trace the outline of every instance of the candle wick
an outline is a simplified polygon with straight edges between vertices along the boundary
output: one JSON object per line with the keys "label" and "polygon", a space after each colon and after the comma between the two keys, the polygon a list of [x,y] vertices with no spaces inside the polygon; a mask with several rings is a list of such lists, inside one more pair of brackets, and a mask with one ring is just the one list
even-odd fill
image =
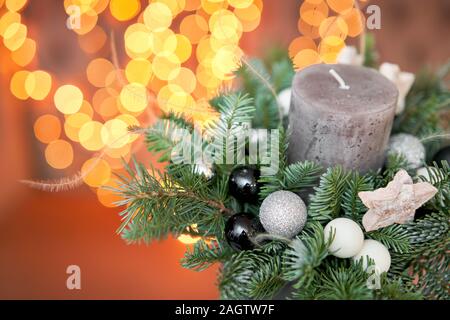
{"label": "candle wick", "polygon": [[340,89],[347,90],[351,89],[349,88],[351,87],[347,85],[344,80],[334,69],[330,69],[329,72],[335,79],[339,84],[340,85]]}

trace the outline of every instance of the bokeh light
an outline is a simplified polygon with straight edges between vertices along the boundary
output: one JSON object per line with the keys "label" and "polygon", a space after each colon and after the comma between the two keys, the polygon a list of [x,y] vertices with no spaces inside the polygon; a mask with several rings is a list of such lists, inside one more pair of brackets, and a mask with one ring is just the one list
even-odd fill
{"label": "bokeh light", "polygon": [[5,3],[6,8],[11,11],[15,11],[16,12],[22,10],[25,6],[27,4],[27,0],[6,0]]}
{"label": "bokeh light", "polygon": [[29,73],[25,82],[25,90],[30,97],[35,100],[44,100],[50,92],[52,84],[52,80],[51,75],[44,71],[39,70]]}
{"label": "bokeh light", "polygon": [[[96,189],[98,200],[106,206],[112,206],[118,197],[102,186],[115,187],[114,173],[123,170],[123,164],[131,160],[139,135],[130,133],[129,127],[148,126],[155,119],[154,110],[183,112],[189,120],[205,123],[217,117],[217,112],[207,103],[223,85],[228,85],[234,78],[234,71],[239,67],[243,52],[238,44],[244,33],[253,31],[260,24],[263,7],[263,0],[64,0],[63,5],[68,18],[72,17],[74,5],[80,9],[80,28],[73,28],[72,33],[87,61],[84,70],[74,79],[60,77],[59,71],[50,71],[40,68],[39,38],[33,38],[34,33],[29,33],[26,19],[22,19],[21,13],[25,11],[29,0],[0,0],[4,4],[0,12],[0,34],[3,44],[9,51],[11,61],[18,67],[12,73],[9,85],[12,95],[21,100],[34,100],[54,108],[52,112],[39,115],[34,123],[34,136],[45,146],[45,158],[49,166],[55,169],[65,169],[78,162],[73,156],[82,157],[84,153],[77,152],[80,147],[91,153],[80,169],[85,184]],[[319,46],[306,45],[307,41],[298,41],[291,47],[292,54],[301,49],[313,49],[319,55]],[[342,19],[347,23],[355,18],[349,10]],[[114,41],[112,30],[124,41]],[[348,34],[355,30],[349,27]]]}
{"label": "bokeh light", "polygon": [[345,45],[346,37],[357,37],[364,31],[364,16],[356,2],[361,0],[305,0],[300,7],[300,14],[298,22],[298,26],[301,36],[293,39],[289,47],[289,54],[293,61],[295,68],[299,70],[316,63],[335,63],[340,52]]}
{"label": "bokeh light", "polygon": [[109,165],[105,160],[98,158],[91,158],[84,163],[81,170],[84,182],[88,185],[92,187],[99,187],[105,184],[110,180],[111,174],[111,169]]}
{"label": "bokeh light", "polygon": [[27,92],[25,88],[25,83],[30,72],[25,70],[20,70],[22,71],[18,71],[12,76],[10,84],[10,90],[15,97],[21,100],[25,100],[29,98],[29,94]]}
{"label": "bokeh light", "polygon": [[109,4],[110,11],[113,17],[117,19],[119,21],[127,21],[135,17],[139,12],[141,5],[139,0],[110,0],[110,6]]}
{"label": "bokeh light", "polygon": [[41,116],[35,121],[34,126],[34,132],[37,139],[43,143],[47,144],[60,138],[61,132],[61,124],[60,120],[55,116],[50,114],[46,114]]}
{"label": "bokeh light", "polygon": [[35,41],[29,38],[26,38],[24,42],[20,48],[15,51],[12,52],[11,55],[12,60],[19,66],[24,67],[28,65],[33,59],[35,55],[36,51],[36,45]]}
{"label": "bokeh light", "polygon": [[50,142],[47,146],[45,150],[45,157],[48,164],[52,167],[56,169],[64,169],[68,167],[72,164],[74,155],[73,150],[71,144],[64,140],[57,140]]}
{"label": "bokeh light", "polygon": [[82,125],[79,131],[78,135],[78,139],[81,145],[86,149],[90,151],[97,151],[103,148],[104,144],[101,135],[102,128],[103,126],[101,122],[95,121],[88,121]]}

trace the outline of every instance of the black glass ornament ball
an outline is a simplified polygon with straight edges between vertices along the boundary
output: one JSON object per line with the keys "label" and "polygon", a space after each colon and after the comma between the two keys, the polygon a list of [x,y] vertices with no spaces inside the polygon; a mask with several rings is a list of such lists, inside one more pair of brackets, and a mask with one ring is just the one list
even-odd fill
{"label": "black glass ornament ball", "polygon": [[229,191],[231,195],[235,197],[239,201],[252,203],[258,200],[259,185],[258,181],[260,176],[260,171],[255,168],[242,166],[233,170],[230,175],[229,182]]}
{"label": "black glass ornament ball", "polygon": [[227,222],[225,226],[225,235],[228,242],[232,248],[239,251],[244,250],[252,250],[255,246],[251,239],[261,232],[265,232],[263,228],[259,221],[259,219],[251,214],[245,213],[239,213],[230,217]]}
{"label": "black glass ornament ball", "polygon": [[433,161],[435,161],[439,167],[442,167],[442,165],[441,161],[446,160],[450,165],[450,146],[449,146],[442,149],[434,156]]}

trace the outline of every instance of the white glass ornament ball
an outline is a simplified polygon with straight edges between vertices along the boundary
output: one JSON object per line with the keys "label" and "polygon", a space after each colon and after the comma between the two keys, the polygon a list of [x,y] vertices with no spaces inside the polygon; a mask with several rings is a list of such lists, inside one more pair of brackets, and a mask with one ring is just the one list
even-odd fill
{"label": "white glass ornament ball", "polygon": [[389,270],[391,262],[391,257],[389,252],[387,248],[381,243],[375,240],[369,239],[365,240],[362,248],[360,252],[355,256],[353,258],[354,261],[358,261],[363,258],[363,268],[367,270],[368,262],[368,258],[373,259],[375,266],[375,270],[379,273],[387,272]]}
{"label": "white glass ornament ball", "polygon": [[329,252],[333,255],[339,258],[349,258],[354,256],[360,252],[362,248],[364,241],[364,236],[363,232],[358,224],[352,220],[347,218],[338,218],[331,221],[326,225],[324,229],[324,233],[325,241],[328,242],[333,232],[334,237],[329,248]]}

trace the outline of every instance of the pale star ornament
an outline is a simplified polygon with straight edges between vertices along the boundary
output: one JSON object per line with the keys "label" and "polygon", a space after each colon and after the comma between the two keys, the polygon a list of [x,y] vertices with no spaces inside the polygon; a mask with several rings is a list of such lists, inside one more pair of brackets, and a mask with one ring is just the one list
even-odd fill
{"label": "pale star ornament", "polygon": [[415,75],[411,73],[401,71],[398,65],[389,63],[384,63],[379,67],[379,72],[395,84],[399,92],[398,101],[396,110],[396,114],[402,113],[405,107],[405,99],[413,84],[415,80]]}
{"label": "pale star ornament", "polygon": [[362,222],[366,231],[371,231],[397,223],[404,224],[413,220],[416,210],[432,198],[437,193],[437,189],[431,184],[427,182],[422,182],[414,184],[412,179],[405,170],[401,169],[395,176],[393,180],[385,188],[381,188],[374,191],[360,192],[358,194],[364,205],[369,208],[368,212],[363,216]]}

